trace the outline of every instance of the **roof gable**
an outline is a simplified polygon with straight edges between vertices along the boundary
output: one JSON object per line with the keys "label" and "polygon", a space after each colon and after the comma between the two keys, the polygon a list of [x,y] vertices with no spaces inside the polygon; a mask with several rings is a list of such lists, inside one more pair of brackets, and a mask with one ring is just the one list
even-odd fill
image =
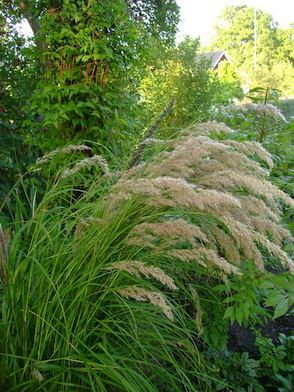
{"label": "roof gable", "polygon": [[212,70],[216,70],[221,62],[225,60],[231,63],[231,60],[225,51],[210,51],[212,52],[207,52],[201,53],[196,56],[196,61],[199,59],[203,59],[203,58],[210,62],[211,62],[211,66]]}

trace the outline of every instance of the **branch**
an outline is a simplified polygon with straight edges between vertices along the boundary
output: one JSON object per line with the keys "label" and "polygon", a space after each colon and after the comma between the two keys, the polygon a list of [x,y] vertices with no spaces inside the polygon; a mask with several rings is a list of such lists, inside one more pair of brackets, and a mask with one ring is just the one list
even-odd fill
{"label": "branch", "polygon": [[37,34],[40,28],[40,24],[38,20],[33,14],[30,9],[27,3],[27,2],[22,0],[19,4],[19,8],[21,12],[27,20],[35,36]]}
{"label": "branch", "polygon": [[149,128],[134,153],[130,160],[128,167],[129,169],[136,165],[138,163],[142,156],[146,147],[146,143],[143,143],[147,140],[145,139],[153,138],[156,130],[165,117],[167,117],[170,113],[172,109],[175,102],[175,97],[173,96],[168,104],[161,114],[159,116]]}
{"label": "branch", "polygon": [[35,37],[35,41],[36,45],[40,52],[41,52],[45,51],[47,47],[45,43],[43,41],[39,40],[36,38],[37,34],[39,31],[41,26],[40,25],[39,19],[32,13],[28,1],[21,0],[19,4],[19,8],[21,12],[25,18],[28,22],[33,32]]}

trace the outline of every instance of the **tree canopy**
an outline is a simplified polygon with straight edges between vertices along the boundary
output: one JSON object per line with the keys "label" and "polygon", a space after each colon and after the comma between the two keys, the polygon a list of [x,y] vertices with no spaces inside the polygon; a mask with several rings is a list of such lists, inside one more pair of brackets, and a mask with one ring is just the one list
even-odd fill
{"label": "tree canopy", "polygon": [[233,60],[234,64],[239,68],[245,80],[251,82],[250,84],[267,86],[275,88],[279,88],[280,84],[279,71],[287,69],[287,74],[283,73],[283,79],[288,78],[287,82],[287,86],[282,86],[285,94],[292,92],[292,86],[291,82],[294,74],[294,61],[293,28],[285,29],[280,28],[271,15],[259,9],[243,5],[239,6],[229,6],[224,9],[219,16],[215,25],[214,36],[210,45],[211,49],[219,49],[226,50]]}
{"label": "tree canopy", "polygon": [[35,58],[40,67],[37,78],[38,83],[33,96],[32,117],[39,120],[31,125],[40,130],[35,133],[34,141],[46,148],[52,148],[52,144],[61,144],[73,138],[87,138],[94,139],[99,135],[99,141],[111,147],[114,138],[116,146],[127,137],[125,133],[131,131],[136,132],[136,127],[132,119],[136,117],[134,111],[137,107],[132,104],[137,100],[135,91],[136,81],[134,76],[144,69],[149,55],[149,49],[156,40],[163,46],[173,45],[179,16],[179,8],[175,0],[164,1],[152,0],[147,1],[117,0],[110,1],[60,0],[42,1],[12,0],[5,2],[1,16],[6,20],[26,18],[33,30],[36,47]]}

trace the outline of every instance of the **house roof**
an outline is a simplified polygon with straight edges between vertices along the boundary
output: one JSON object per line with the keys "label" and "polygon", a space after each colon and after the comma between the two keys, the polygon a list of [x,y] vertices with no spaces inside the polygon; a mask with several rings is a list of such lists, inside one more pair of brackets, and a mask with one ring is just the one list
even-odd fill
{"label": "house roof", "polygon": [[196,59],[199,59],[204,58],[209,61],[211,62],[211,67],[214,71],[217,68],[219,63],[222,58],[225,58],[227,61],[231,62],[231,61],[229,57],[225,52],[226,51],[214,51],[201,53],[196,56]]}

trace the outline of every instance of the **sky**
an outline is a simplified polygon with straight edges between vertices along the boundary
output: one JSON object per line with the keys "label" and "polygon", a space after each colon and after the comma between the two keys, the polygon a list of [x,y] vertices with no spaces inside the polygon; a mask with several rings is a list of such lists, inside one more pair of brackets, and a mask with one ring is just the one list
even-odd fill
{"label": "sky", "polygon": [[207,45],[213,29],[216,20],[221,11],[228,5],[246,5],[258,8],[272,15],[274,19],[278,23],[280,27],[288,27],[290,23],[294,23],[294,0],[176,0],[181,9],[181,21],[179,25],[179,31],[177,35],[177,41],[181,41],[185,35],[189,35],[193,37],[200,36],[201,45]]}

